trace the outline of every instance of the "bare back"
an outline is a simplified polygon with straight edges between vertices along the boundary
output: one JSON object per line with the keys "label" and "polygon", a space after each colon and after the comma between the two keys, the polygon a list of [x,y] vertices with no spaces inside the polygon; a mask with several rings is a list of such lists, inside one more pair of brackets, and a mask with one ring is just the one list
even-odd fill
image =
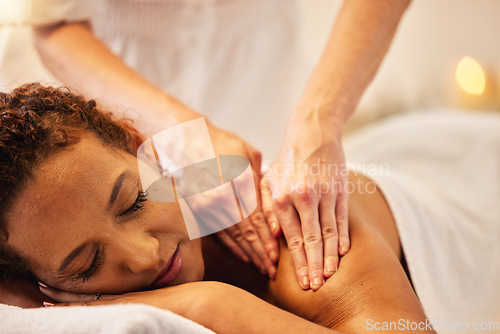
{"label": "bare back", "polygon": [[[317,291],[303,291],[297,282],[291,256],[283,238],[280,242],[280,258],[276,280],[268,281],[255,270],[244,268],[233,268],[228,276],[222,280],[237,285],[250,291],[273,304],[311,321],[336,330],[348,332],[367,332],[371,325],[376,323],[405,321],[425,323],[426,318],[401,262],[403,256],[393,217],[387,204],[380,191],[370,193],[356,192],[350,195],[349,216],[352,247],[348,254],[341,259],[338,271]],[[360,175],[350,175],[350,181],[364,184],[371,181]],[[210,259],[207,263],[207,279],[212,279],[210,264]],[[225,263],[225,268],[229,267],[231,263]]]}

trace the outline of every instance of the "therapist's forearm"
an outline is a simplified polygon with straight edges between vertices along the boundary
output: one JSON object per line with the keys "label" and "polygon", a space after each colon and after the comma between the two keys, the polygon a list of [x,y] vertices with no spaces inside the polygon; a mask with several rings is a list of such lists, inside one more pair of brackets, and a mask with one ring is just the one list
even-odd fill
{"label": "therapist's forearm", "polygon": [[[125,64],[120,58],[115,55],[98,39],[94,36],[87,21],[44,27],[35,27],[35,44],[44,63],[54,76],[71,89],[86,96],[97,100],[102,107],[116,113],[119,117],[125,109],[131,111],[126,113],[126,117],[134,119],[136,126],[148,136],[168,126],[201,116],[185,107],[179,102],[145,79]],[[158,123],[158,130],[154,125]]]}
{"label": "therapist's forearm", "polygon": [[401,17],[408,6],[410,0],[345,0],[336,20],[324,51],[310,78],[294,116],[305,117],[318,117],[322,119],[330,120],[334,130],[341,130],[353,113],[363,93],[375,75],[387,51],[395,33]]}

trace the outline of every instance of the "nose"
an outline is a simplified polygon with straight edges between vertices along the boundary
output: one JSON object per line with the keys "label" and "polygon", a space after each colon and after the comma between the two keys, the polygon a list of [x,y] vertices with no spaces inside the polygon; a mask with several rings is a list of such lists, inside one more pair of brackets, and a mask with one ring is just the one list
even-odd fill
{"label": "nose", "polygon": [[159,251],[159,241],[148,233],[144,231],[144,232],[131,233],[124,236],[123,237],[121,245],[121,252],[123,255],[122,260],[123,264],[127,270],[133,273],[138,274],[149,270],[153,270],[159,268],[160,260],[161,262]]}

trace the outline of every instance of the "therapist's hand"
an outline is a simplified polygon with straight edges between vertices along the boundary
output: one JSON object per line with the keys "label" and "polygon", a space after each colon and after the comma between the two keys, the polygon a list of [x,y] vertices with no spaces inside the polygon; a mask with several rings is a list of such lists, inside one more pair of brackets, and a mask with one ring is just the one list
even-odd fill
{"label": "therapist's hand", "polygon": [[245,156],[249,160],[252,167],[253,175],[257,197],[257,208],[250,216],[239,223],[217,233],[217,235],[234,254],[241,259],[246,262],[252,261],[259,269],[263,273],[274,279],[276,272],[275,264],[279,258],[279,246],[277,240],[271,233],[270,226],[266,220],[262,210],[259,186],[261,178],[261,153],[248,143],[234,133],[226,131],[216,127],[209,123],[207,124],[216,155],[225,155],[229,154]]}
{"label": "therapist's hand", "polygon": [[350,246],[348,230],[348,215],[347,207],[348,195],[345,190],[347,179],[344,154],[341,144],[341,133],[325,128],[325,120],[314,117],[310,118],[295,117],[288,125],[285,140],[278,156],[272,163],[262,178],[261,186],[263,210],[274,234],[278,235],[281,229],[285,237],[295,266],[298,282],[303,289],[319,289],[327,278],[333,275],[338,267],[339,257],[347,253]]}

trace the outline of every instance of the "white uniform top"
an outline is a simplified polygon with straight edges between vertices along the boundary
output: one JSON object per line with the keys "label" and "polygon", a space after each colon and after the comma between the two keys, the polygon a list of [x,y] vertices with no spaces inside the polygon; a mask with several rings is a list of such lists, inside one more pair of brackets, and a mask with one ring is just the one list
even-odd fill
{"label": "white uniform top", "polygon": [[370,125],[345,141],[347,159],[361,163],[358,167],[377,183],[389,204],[394,216],[414,288],[429,319],[434,322],[437,333],[469,333],[482,331],[473,328],[475,321],[496,321],[499,327],[500,314],[500,113],[465,113],[451,111],[439,113],[412,114],[397,117]]}
{"label": "white uniform top", "polygon": [[[237,133],[261,150],[267,159],[272,159],[277,152],[286,121],[298,99],[307,76],[300,50],[299,18],[296,1],[286,0],[54,0],[15,0],[19,3],[0,15],[0,23],[39,24],[90,19],[92,23],[95,34],[128,64],[142,75],[165,91],[178,98],[192,108],[204,114],[217,125]],[[32,46],[29,28],[25,26],[22,37],[9,37],[0,57],[0,81],[10,89],[26,79],[48,80]],[[23,75],[22,68],[29,68],[30,74]],[[12,52],[21,44],[23,52]],[[4,34],[13,27],[3,28]],[[1,3],[9,0],[0,0],[0,6],[8,6]]]}

